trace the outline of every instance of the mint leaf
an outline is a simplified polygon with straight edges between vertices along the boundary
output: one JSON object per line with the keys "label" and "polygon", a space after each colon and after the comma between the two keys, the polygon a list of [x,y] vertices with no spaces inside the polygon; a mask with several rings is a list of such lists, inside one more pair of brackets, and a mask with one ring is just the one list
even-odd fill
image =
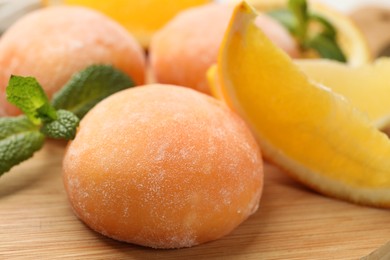
{"label": "mint leaf", "polygon": [[322,29],[323,30],[319,33],[321,34],[335,41],[336,41],[337,32],[336,29],[327,19],[320,15],[315,13],[311,13],[310,15],[310,19],[312,23],[316,22]]}
{"label": "mint leaf", "polygon": [[321,35],[321,34],[314,37],[308,41],[308,47],[315,49],[321,56],[321,57],[331,59],[342,62],[346,62],[346,59],[342,51],[339,47],[335,42],[324,35]]}
{"label": "mint leaf", "polygon": [[27,77],[17,76],[12,75],[9,81],[9,83],[6,89],[7,100],[21,109],[24,113],[35,125],[39,125],[43,121],[52,120],[56,119],[56,113],[55,109],[51,106],[45,93],[40,85],[35,78],[31,77]]}
{"label": "mint leaf", "polygon": [[94,106],[103,99],[112,94],[121,90],[134,86],[134,83],[127,75],[111,66],[107,65],[93,65],[74,75],[66,85],[53,96],[52,105],[57,109],[64,109],[72,112],[80,118],[81,118]]}
{"label": "mint leaf", "polygon": [[23,116],[20,116],[16,117],[0,117],[0,140],[4,139],[16,133],[18,133],[26,131],[26,130],[31,131],[38,131],[39,129],[38,127],[33,124],[32,123],[27,117]]}
{"label": "mint leaf", "polygon": [[9,170],[15,165],[31,157],[35,151],[39,150],[43,145],[45,137],[70,140],[75,137],[79,119],[97,103],[106,97],[120,90],[134,86],[133,81],[125,74],[111,66],[103,65],[93,65],[75,75],[54,97],[52,104],[50,104],[44,91],[38,82],[33,77],[11,76],[6,92],[8,101],[20,108],[25,114],[25,116],[10,118],[0,118],[0,176]]}
{"label": "mint leaf", "polygon": [[44,136],[34,124],[25,116],[20,116],[18,117],[6,117],[0,118],[0,176],[11,169],[12,167],[29,158],[44,145]]}
{"label": "mint leaf", "polygon": [[41,131],[44,134],[48,137],[58,139],[73,140],[76,134],[77,127],[79,124],[79,118],[71,112],[70,111],[62,110],[58,110],[57,113],[58,118],[55,120],[51,122],[47,123],[42,126]]}

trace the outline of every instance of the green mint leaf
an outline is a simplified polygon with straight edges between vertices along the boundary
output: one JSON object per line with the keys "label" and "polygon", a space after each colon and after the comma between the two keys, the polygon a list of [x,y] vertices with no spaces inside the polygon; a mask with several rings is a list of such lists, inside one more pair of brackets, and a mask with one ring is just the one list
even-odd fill
{"label": "green mint leaf", "polygon": [[17,117],[0,117],[0,140],[4,139],[16,133],[25,132],[26,130],[29,131],[37,131],[40,129],[32,123],[27,117],[23,116],[19,116]]}
{"label": "green mint leaf", "polygon": [[51,138],[60,139],[71,140],[75,138],[77,128],[79,124],[79,119],[76,115],[69,111],[63,110],[58,110],[57,113],[57,119],[48,123],[44,124],[41,129],[41,132],[46,136]]}
{"label": "green mint leaf", "polygon": [[34,77],[11,76],[9,83],[6,89],[7,100],[22,110],[27,117],[36,125],[40,125],[42,121],[48,121],[56,119],[56,113],[55,109],[51,106],[46,95],[44,91],[40,85]]}
{"label": "green mint leaf", "polygon": [[335,41],[336,43],[336,40],[337,32],[335,28],[327,19],[320,15],[315,13],[311,13],[310,15],[310,19],[311,23],[318,23],[319,27],[321,27],[321,31],[319,33]]}
{"label": "green mint leaf", "polygon": [[58,92],[54,96],[52,102],[53,106],[57,109],[64,109],[72,112],[80,118],[82,118],[92,107],[105,98],[110,95],[121,90],[134,86],[134,82],[124,73],[108,65],[93,65],[74,75],[66,85]]}
{"label": "green mint leaf", "polygon": [[44,136],[34,124],[25,116],[20,116],[18,117],[6,117],[0,118],[0,176],[11,169],[12,167],[33,156],[34,152],[38,151],[44,145]]}
{"label": "green mint leaf", "polygon": [[342,62],[346,62],[346,58],[342,51],[335,41],[324,35],[319,34],[311,39],[307,42],[308,47],[314,49],[319,53],[321,57],[338,61]]}
{"label": "green mint leaf", "polygon": [[12,167],[29,158],[38,150],[42,147],[46,136],[51,138],[71,140],[75,137],[80,118],[86,114],[93,106],[106,97],[118,91],[134,86],[133,81],[125,74],[111,66],[103,65],[94,65],[74,75],[70,81],[55,95],[52,104],[49,103],[48,98],[39,83],[33,77],[11,76],[9,83],[6,90],[7,100],[21,109],[25,114],[25,116],[10,118],[0,118],[0,176],[11,169]]}
{"label": "green mint leaf", "polygon": [[285,9],[277,9],[267,12],[267,16],[268,15],[283,25],[292,35],[296,35],[297,21],[295,17],[289,9],[283,8]]}

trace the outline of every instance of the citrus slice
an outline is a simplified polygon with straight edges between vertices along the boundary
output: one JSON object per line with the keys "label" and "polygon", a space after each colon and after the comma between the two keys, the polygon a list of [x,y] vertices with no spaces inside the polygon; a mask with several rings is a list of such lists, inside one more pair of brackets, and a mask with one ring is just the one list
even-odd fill
{"label": "citrus slice", "polygon": [[144,47],[148,46],[152,35],[179,12],[184,9],[209,2],[211,0],[183,0],[179,1],[173,0],[164,0],[166,1],[154,0],[143,1],[137,0],[118,0],[114,1],[98,0],[42,0],[44,5],[58,4],[79,5],[90,7],[102,12],[116,20],[128,29],[140,42]]}
{"label": "citrus slice", "polygon": [[[372,56],[368,45],[368,42],[360,30],[349,17],[333,9],[326,5],[319,3],[316,1],[308,1],[310,10],[323,16],[335,27],[338,34],[338,39],[337,41],[347,58],[348,63],[354,65],[364,64],[370,61]],[[261,12],[265,12],[284,7],[287,5],[287,0],[248,0],[247,2],[256,8],[255,9]]]}
{"label": "citrus slice", "polygon": [[206,76],[208,83],[210,87],[212,96],[213,96],[218,99],[223,100],[223,95],[220,83],[218,81],[218,68],[216,64],[213,64],[208,70],[206,74]]}
{"label": "citrus slice", "polygon": [[345,64],[328,60],[304,60],[296,61],[297,65],[303,70],[308,77],[319,83],[331,88],[334,91],[346,97],[355,106],[368,115],[375,126],[379,129],[384,129],[390,125],[390,72],[390,58],[382,58],[371,64],[367,64],[356,67],[346,66]]}
{"label": "citrus slice", "polygon": [[292,61],[289,57],[271,43],[266,37],[253,23],[257,13],[247,3],[243,2],[237,6],[221,47],[218,60],[218,79],[223,98],[230,107],[241,115],[252,129],[258,140],[266,157],[290,173],[293,177],[315,190],[326,195],[361,204],[382,207],[390,207],[390,142],[386,135],[377,130],[371,123],[366,116],[340,95],[336,94],[329,89],[312,83]]}

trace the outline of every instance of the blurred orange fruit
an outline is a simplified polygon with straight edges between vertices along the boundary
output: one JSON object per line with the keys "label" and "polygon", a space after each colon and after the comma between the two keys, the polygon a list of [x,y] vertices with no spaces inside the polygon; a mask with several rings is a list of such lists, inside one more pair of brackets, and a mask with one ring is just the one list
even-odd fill
{"label": "blurred orange fruit", "polygon": [[131,32],[144,47],[148,46],[152,35],[171,19],[179,12],[184,9],[209,2],[211,0],[163,0],[165,1],[157,0],[117,0],[113,1],[99,0],[42,0],[46,4],[56,4],[60,3],[70,5],[80,5],[89,7],[100,11],[111,17],[120,23]]}

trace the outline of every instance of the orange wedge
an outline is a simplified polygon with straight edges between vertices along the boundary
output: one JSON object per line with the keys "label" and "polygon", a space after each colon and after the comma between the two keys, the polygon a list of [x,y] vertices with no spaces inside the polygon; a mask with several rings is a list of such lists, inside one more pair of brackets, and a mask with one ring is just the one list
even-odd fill
{"label": "orange wedge", "polygon": [[344,96],[355,106],[367,114],[375,126],[379,129],[387,128],[390,124],[390,58],[381,58],[374,63],[355,67],[348,66],[342,63],[328,60],[304,60],[296,61],[297,65],[303,70],[308,77],[317,82],[331,88],[334,91]]}
{"label": "orange wedge", "polygon": [[206,77],[208,82],[210,86],[212,96],[213,96],[218,99],[223,100],[223,95],[221,87],[219,82],[218,81],[218,68],[216,64],[213,64],[208,70],[206,74]]}
{"label": "orange wedge", "polygon": [[295,65],[289,57],[271,43],[267,38],[253,23],[256,16],[255,10],[244,1],[236,7],[219,53],[217,75],[221,93],[227,104],[241,115],[252,129],[258,140],[266,157],[287,171],[295,178],[315,190],[326,195],[361,204],[382,207],[390,207],[390,142],[386,135],[377,130],[365,115],[344,98],[329,89],[314,83]]}

